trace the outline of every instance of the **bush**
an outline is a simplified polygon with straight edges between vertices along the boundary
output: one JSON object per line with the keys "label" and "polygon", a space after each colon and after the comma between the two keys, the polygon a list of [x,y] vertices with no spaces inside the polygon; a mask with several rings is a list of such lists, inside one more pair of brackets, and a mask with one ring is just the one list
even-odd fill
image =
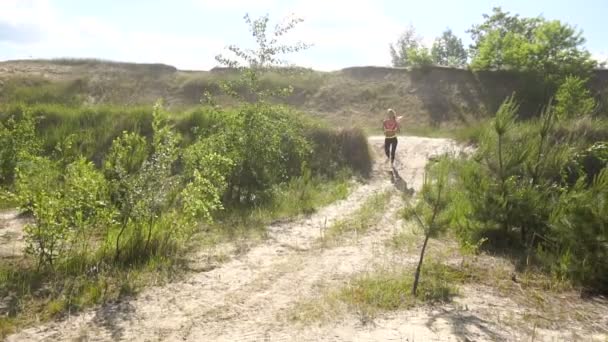
{"label": "bush", "polygon": [[372,161],[366,135],[362,130],[357,128],[345,129],[337,131],[321,127],[313,127],[308,130],[306,134],[313,144],[313,150],[311,164],[311,169],[316,173],[332,176],[340,172],[340,170],[346,167],[354,171],[360,176],[366,178],[370,177],[372,169]]}
{"label": "bush", "polygon": [[557,103],[555,109],[557,115],[561,118],[570,118],[590,115],[596,110],[597,106],[595,101],[590,92],[586,87],[586,80],[573,76],[568,76],[558,88],[555,98]]}
{"label": "bush", "polygon": [[588,186],[585,177],[581,177],[575,185],[562,194],[556,206],[552,212],[550,220],[551,230],[549,237],[551,241],[556,241],[555,249],[550,250],[553,254],[553,260],[548,265],[555,275],[561,279],[572,279],[577,282],[601,291],[608,291],[608,242],[608,168],[604,167]]}
{"label": "bush", "polygon": [[26,241],[26,252],[37,257],[39,267],[46,265],[54,266],[56,259],[65,259],[69,253],[87,253],[92,233],[104,237],[104,232],[110,224],[113,216],[113,211],[110,205],[105,177],[88,161],[80,159],[68,165],[65,170],[61,170],[58,164],[44,157],[32,156],[18,165],[16,184],[17,195],[21,208],[32,213],[34,219],[33,223],[25,227]]}
{"label": "bush", "polygon": [[15,170],[16,166],[20,160],[30,155],[35,155],[39,153],[41,148],[41,144],[36,134],[35,126],[36,121],[29,111],[21,107],[19,115],[10,116],[4,123],[0,121],[0,184],[8,185],[12,184],[15,174]]}
{"label": "bush", "polygon": [[[501,106],[494,120],[481,140],[478,150],[472,158],[452,162],[452,169],[455,173],[455,196],[447,210],[463,244],[477,243],[483,238],[487,238],[487,246],[504,245],[505,239],[510,240],[510,251],[526,250],[524,257],[528,262],[535,252],[541,265],[560,277],[605,291],[605,281],[608,271],[600,260],[606,256],[608,233],[605,229],[606,206],[604,199],[608,190],[606,179],[607,149],[602,141],[589,147],[585,142],[587,138],[573,134],[563,134],[562,127],[575,127],[571,122],[557,122],[557,109],[547,106],[539,119],[523,122],[515,121],[516,104],[511,97]],[[521,234],[519,241],[511,238],[514,232]]]}

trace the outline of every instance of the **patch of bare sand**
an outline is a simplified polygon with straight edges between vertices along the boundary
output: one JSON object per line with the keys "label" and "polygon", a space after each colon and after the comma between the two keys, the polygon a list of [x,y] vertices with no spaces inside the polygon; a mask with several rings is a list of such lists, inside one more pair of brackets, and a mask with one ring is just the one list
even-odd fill
{"label": "patch of bare sand", "polygon": [[27,224],[28,220],[20,216],[18,210],[6,210],[4,211],[0,211],[0,258],[6,258],[17,257],[23,255],[25,244],[23,231],[23,227]]}

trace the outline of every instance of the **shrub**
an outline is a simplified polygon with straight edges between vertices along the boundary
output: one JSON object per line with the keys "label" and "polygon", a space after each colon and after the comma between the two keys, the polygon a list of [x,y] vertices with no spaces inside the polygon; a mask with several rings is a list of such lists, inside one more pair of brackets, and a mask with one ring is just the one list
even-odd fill
{"label": "shrub", "polygon": [[606,261],[608,257],[608,168],[604,167],[588,186],[585,177],[581,177],[575,185],[563,193],[551,215],[550,222],[552,228],[549,238],[556,243],[551,250],[553,257],[547,265],[560,279],[570,279],[600,291],[608,291],[608,265]]}
{"label": "shrub", "polygon": [[25,227],[26,239],[26,252],[32,254],[37,257],[39,266],[49,265],[53,266],[56,259],[63,259],[70,253],[79,253],[88,251],[91,234],[105,235],[96,229],[107,229],[111,222],[113,216],[113,212],[109,202],[106,180],[100,172],[96,170],[92,164],[82,158],[68,165],[65,170],[61,170],[58,163],[53,162],[47,158],[33,156],[20,163],[17,170],[16,189],[21,208],[32,213],[34,222]]}
{"label": "shrub", "polygon": [[595,101],[590,92],[586,87],[587,81],[578,77],[568,75],[559,87],[555,97],[557,104],[555,109],[557,114],[560,118],[570,118],[590,115],[596,110],[597,106]]}
{"label": "shrub", "polygon": [[[518,108],[512,98],[508,99],[500,108],[491,127],[481,140],[477,153],[471,158],[453,162],[452,169],[455,173],[456,194],[449,207],[451,221],[464,245],[475,243],[487,237],[487,246],[504,245],[517,255],[517,250],[526,250],[525,261],[532,260],[535,252],[541,265],[563,279],[605,290],[602,283],[606,278],[608,271],[600,260],[605,257],[607,236],[605,228],[606,165],[608,158],[605,142],[598,142],[587,148],[585,138],[571,134],[564,135],[560,127],[568,124],[557,122],[556,110],[549,105],[538,119],[525,122],[516,122],[514,114]],[[513,238],[514,231],[521,234],[519,241]]]}
{"label": "shrub", "polygon": [[25,158],[29,155],[34,155],[38,154],[41,148],[41,144],[36,134],[35,126],[36,120],[26,108],[19,107],[19,115],[10,116],[4,123],[0,121],[0,184],[10,185],[13,181],[16,166],[21,159]]}

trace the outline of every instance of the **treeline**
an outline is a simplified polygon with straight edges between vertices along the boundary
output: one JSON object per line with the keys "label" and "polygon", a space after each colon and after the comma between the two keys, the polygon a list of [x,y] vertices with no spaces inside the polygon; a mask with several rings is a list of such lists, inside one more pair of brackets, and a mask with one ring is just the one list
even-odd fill
{"label": "treeline", "polygon": [[390,51],[393,66],[400,67],[433,65],[431,64],[458,67],[469,67],[474,70],[514,70],[541,71],[564,76],[568,74],[582,75],[592,68],[605,65],[605,61],[594,61],[584,46],[585,41],[582,31],[558,20],[549,20],[541,16],[535,17],[523,17],[503,10],[499,7],[495,7],[491,14],[483,14],[484,21],[480,24],[476,24],[466,31],[471,35],[472,44],[466,49],[461,39],[448,28],[441,35],[435,39],[431,48],[424,45],[421,37],[411,25],[401,35],[395,44],[391,44]]}

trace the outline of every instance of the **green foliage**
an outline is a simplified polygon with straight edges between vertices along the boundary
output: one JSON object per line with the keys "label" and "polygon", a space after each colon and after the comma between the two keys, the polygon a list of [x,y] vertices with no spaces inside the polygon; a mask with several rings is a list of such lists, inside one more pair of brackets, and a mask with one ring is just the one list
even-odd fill
{"label": "green foliage", "polygon": [[53,266],[56,260],[66,258],[69,253],[77,253],[86,252],[90,243],[92,234],[99,234],[103,236],[103,232],[111,222],[113,217],[113,211],[109,202],[106,180],[100,172],[96,170],[92,163],[80,159],[70,164],[62,171],[59,164],[44,157],[32,156],[26,161],[21,162],[18,167],[15,187],[21,208],[32,213],[35,222],[25,227],[27,245],[25,250],[37,258],[39,267],[47,265]]}
{"label": "green foliage", "polygon": [[397,271],[381,271],[370,274],[365,274],[356,278],[351,284],[340,291],[338,298],[347,303],[358,307],[362,310],[372,313],[376,310],[390,310],[407,309],[421,303],[440,303],[449,302],[457,293],[456,283],[460,281],[462,276],[459,272],[435,261],[431,261],[424,266],[422,270],[424,277],[420,283],[419,296],[412,296],[410,292],[412,285],[411,270]]}
{"label": "green foliage", "polygon": [[608,282],[608,266],[606,262],[608,255],[608,168],[604,167],[588,186],[585,178],[581,178],[575,185],[562,194],[551,214],[549,221],[552,229],[549,236],[556,244],[547,248],[553,247],[556,261],[549,263],[550,268],[558,279],[571,279],[596,289],[606,291]]}
{"label": "green foliage", "polygon": [[461,39],[453,34],[452,29],[446,29],[441,36],[435,39],[431,51],[433,62],[438,65],[457,67],[462,67],[466,65],[468,56]]}
{"label": "green foliage", "polygon": [[451,66],[465,66],[467,59],[467,55],[461,40],[452,33],[449,29],[443,32],[442,36],[437,38],[434,43],[431,50],[430,50],[422,44],[422,38],[418,36],[414,28],[410,25],[401,35],[395,45],[390,44],[390,52],[393,66],[398,67],[425,67],[433,64]]}
{"label": "green foliage", "polygon": [[441,232],[446,229],[449,219],[447,208],[449,204],[452,191],[449,176],[450,165],[448,159],[444,156],[437,161],[427,166],[424,179],[423,187],[420,193],[420,198],[414,206],[407,207],[404,213],[407,218],[413,216],[424,232],[425,238],[420,254],[419,261],[414,275],[414,279],[412,287],[412,295],[416,297],[418,288],[420,275],[427,245],[430,237],[436,236]]}
{"label": "green foliage", "polygon": [[76,105],[82,103],[82,96],[79,91],[83,83],[79,80],[70,82],[51,82],[43,78],[39,79],[33,78],[14,78],[7,81],[3,87],[3,91],[0,96],[6,103],[20,103],[30,105],[41,103],[50,103]]}
{"label": "green foliage", "polygon": [[310,214],[323,207],[337,200],[346,198],[349,192],[349,184],[352,174],[346,169],[331,178],[324,176],[315,176],[308,167],[305,169],[301,176],[294,178],[287,183],[279,185],[273,189],[273,198],[270,206],[274,217],[279,218],[291,217],[301,214]]}
{"label": "green foliage", "polygon": [[231,44],[228,49],[233,56],[229,57],[220,54],[215,58],[221,65],[231,69],[238,69],[241,77],[235,81],[222,83],[221,88],[227,94],[247,101],[247,97],[243,98],[238,89],[245,88],[249,93],[250,98],[253,102],[264,101],[273,96],[287,96],[294,90],[291,85],[276,89],[262,86],[261,78],[265,72],[272,71],[281,73],[285,76],[295,73],[299,73],[301,70],[289,66],[282,56],[307,49],[311,46],[302,42],[297,42],[293,44],[280,43],[286,34],[293,30],[303,19],[295,17],[287,19],[276,25],[271,33],[267,32],[270,19],[268,14],[254,20],[247,14],[243,17],[257,45],[255,49],[246,49]]}
{"label": "green foliage", "polygon": [[471,67],[476,70],[501,69],[512,69],[536,73],[541,76],[551,85],[556,85],[568,75],[580,75],[586,78],[596,64],[589,53],[584,47],[585,40],[580,31],[569,25],[556,20],[547,20],[541,17],[529,18],[523,18],[503,11],[499,8],[494,8],[492,15],[483,14],[485,21],[481,24],[475,25],[468,31],[471,35],[474,43],[471,47],[471,54],[472,58]]}
{"label": "green foliage", "polygon": [[449,161],[446,157],[442,157],[435,161],[431,162],[427,167],[424,178],[423,186],[420,192],[420,198],[414,206],[408,207],[404,213],[407,217],[414,217],[427,236],[436,237],[447,228],[447,224],[445,210],[448,204],[451,193],[449,179],[450,165]]}
{"label": "green foliage", "polygon": [[[577,121],[559,122],[557,109],[550,104],[545,107],[538,119],[527,122],[519,122],[514,118],[518,107],[512,97],[504,102],[484,136],[480,140],[478,150],[472,158],[453,162],[451,169],[455,173],[454,194],[446,210],[451,223],[464,246],[475,244],[485,238],[484,248],[504,248],[503,252],[517,254],[518,250],[524,252],[524,262],[535,260],[561,280],[568,280],[605,291],[606,270],[601,261],[606,252],[605,209],[604,199],[606,190],[605,175],[608,155],[605,143],[598,142],[589,147],[584,136],[561,132],[560,125],[570,126],[573,132],[577,131]],[[520,233],[519,239],[512,233]]]}
{"label": "green foliage", "polygon": [[409,66],[416,67],[424,67],[429,66],[433,64],[433,58],[427,47],[421,46],[416,49],[411,49],[407,51],[407,59]]}
{"label": "green foliage", "polygon": [[378,220],[384,214],[383,210],[387,205],[391,199],[392,193],[388,191],[384,191],[376,194],[367,199],[357,211],[351,214],[348,218],[334,222],[323,234],[322,240],[323,244],[338,241],[343,238],[346,233],[354,233],[355,237],[359,236],[359,234],[365,234],[368,230],[376,225]]}
{"label": "green foliage", "polygon": [[[406,28],[397,41],[395,45],[391,44],[390,47],[390,52],[392,60],[392,65],[396,67],[407,67],[413,65],[413,61],[409,60],[411,55],[418,57],[418,51],[422,44],[422,39],[416,32],[414,27],[411,26]],[[424,56],[424,53],[420,54]]]}
{"label": "green foliage", "polygon": [[605,142],[598,142],[586,149],[576,153],[571,158],[566,165],[563,172],[565,180],[569,185],[575,185],[576,182],[583,179],[590,185],[595,179],[608,165],[608,143],[604,141]]}
{"label": "green foliage", "polygon": [[40,140],[36,134],[36,120],[27,109],[20,107],[18,115],[11,116],[3,122],[0,122],[0,184],[7,185],[11,184],[15,175],[15,169],[18,163],[23,159],[29,156],[38,154],[41,148],[41,144]]}
{"label": "green foliage", "polygon": [[590,92],[586,87],[587,82],[579,77],[573,76],[568,76],[558,88],[555,98],[557,103],[555,108],[557,115],[561,118],[572,118],[578,116],[584,116],[592,114],[596,109],[596,103]]}

